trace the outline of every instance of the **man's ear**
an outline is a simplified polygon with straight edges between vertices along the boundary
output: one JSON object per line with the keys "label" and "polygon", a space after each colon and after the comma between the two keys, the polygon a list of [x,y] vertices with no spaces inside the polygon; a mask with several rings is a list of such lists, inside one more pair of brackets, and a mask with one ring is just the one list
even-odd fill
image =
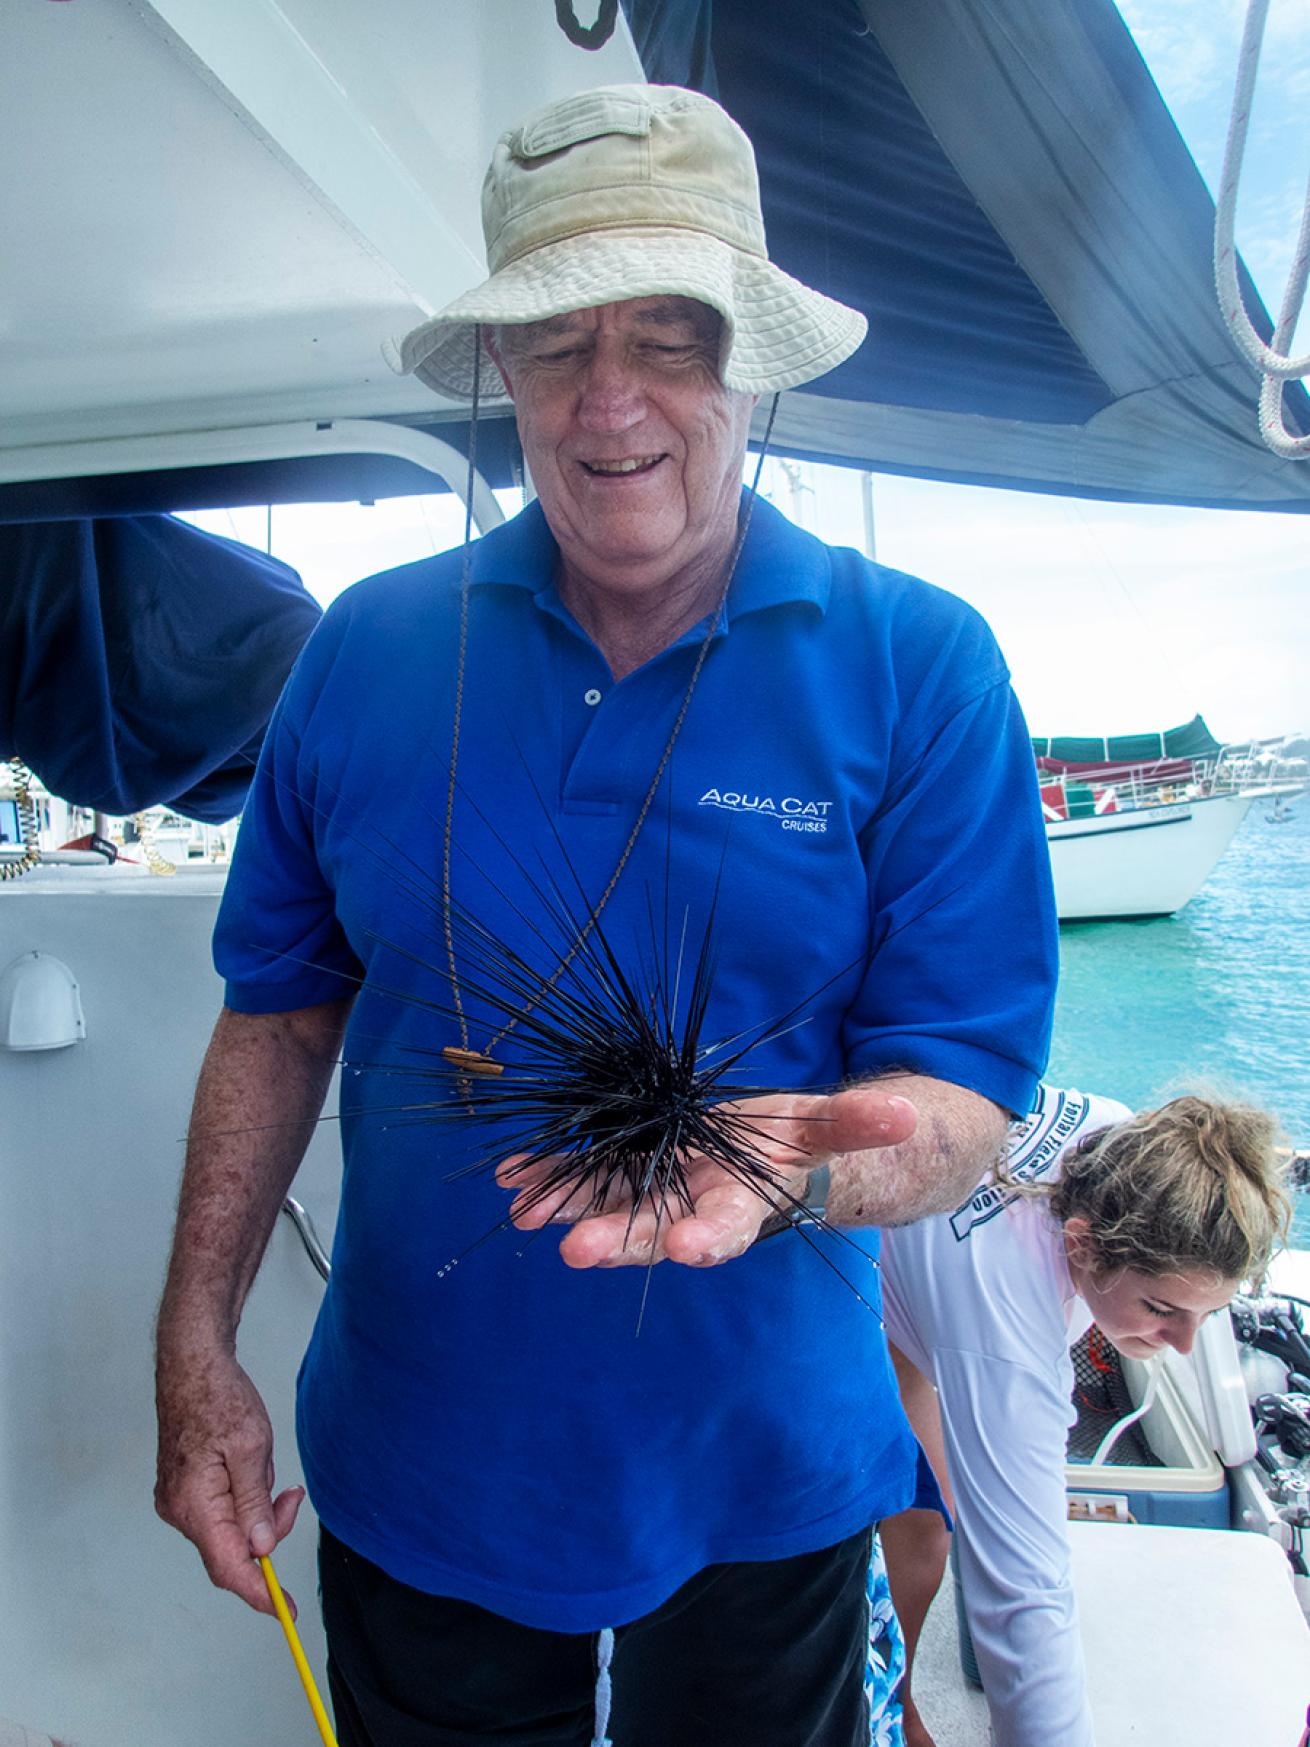
{"label": "man's ear", "polygon": [[500,376],[506,393],[512,401],[515,397],[512,382],[505,360],[490,331],[485,331],[482,336],[482,342],[487,353],[495,365]]}

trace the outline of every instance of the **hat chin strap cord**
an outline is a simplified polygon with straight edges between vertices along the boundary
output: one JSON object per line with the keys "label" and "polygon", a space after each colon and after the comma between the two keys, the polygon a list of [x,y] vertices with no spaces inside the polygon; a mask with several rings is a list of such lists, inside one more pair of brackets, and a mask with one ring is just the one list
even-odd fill
{"label": "hat chin strap cord", "polygon": [[[532,1002],[510,1019],[480,1050],[472,1046],[456,960],[451,892],[451,857],[468,638],[472,532],[471,495],[467,495],[462,562],[455,692],[450,759],[443,831],[441,881],[442,930],[459,1041],[441,1053],[466,1075],[498,1076],[503,1070],[492,1054],[533,1006]],[[775,391],[743,514],[717,604],[712,614],[675,721],[639,809],[631,831],[608,882],[590,909],[577,937],[544,987],[553,989],[581,951],[617,885],[639,837],[688,712],[702,670],[721,621],[728,593],[748,532],[781,396]],[[475,476],[482,351],[482,325],[475,323],[473,375],[468,452],[469,481]]]}

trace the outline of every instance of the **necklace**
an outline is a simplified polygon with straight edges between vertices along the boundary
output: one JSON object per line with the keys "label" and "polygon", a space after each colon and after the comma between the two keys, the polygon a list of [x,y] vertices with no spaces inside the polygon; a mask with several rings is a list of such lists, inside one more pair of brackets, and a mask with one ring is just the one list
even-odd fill
{"label": "necklace", "polygon": [[[496,1050],[537,1004],[530,1000],[492,1035],[483,1049],[472,1047],[455,952],[450,875],[454,811],[468,641],[472,515],[481,360],[481,327],[475,327],[473,375],[455,695],[442,850],[442,921],[453,1007],[460,1034],[460,1044],[447,1046],[441,1052],[444,1058],[463,1073],[485,1077],[500,1076],[504,1066],[493,1057]],[[747,535],[780,396],[774,395],[748,496],[719,593],[677,713],[627,839],[607,883],[595,903],[589,906],[580,931],[540,990],[543,996],[554,990],[586,944],[617,885],[636,846],[689,711],[692,699],[720,624],[729,590]]]}

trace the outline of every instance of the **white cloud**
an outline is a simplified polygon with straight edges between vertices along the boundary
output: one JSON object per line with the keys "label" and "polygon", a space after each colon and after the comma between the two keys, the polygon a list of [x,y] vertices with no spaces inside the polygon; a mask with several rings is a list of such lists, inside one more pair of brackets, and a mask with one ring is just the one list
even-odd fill
{"label": "white cloud", "polygon": [[[1221,737],[1271,736],[1310,727],[1310,525],[1305,517],[1105,504],[880,476],[875,483],[877,558],[956,592],[984,613],[999,637],[1034,732],[1113,733],[1168,726],[1201,710]],[[806,470],[819,493],[818,525],[825,537],[859,547],[864,543],[858,476],[833,467]]]}

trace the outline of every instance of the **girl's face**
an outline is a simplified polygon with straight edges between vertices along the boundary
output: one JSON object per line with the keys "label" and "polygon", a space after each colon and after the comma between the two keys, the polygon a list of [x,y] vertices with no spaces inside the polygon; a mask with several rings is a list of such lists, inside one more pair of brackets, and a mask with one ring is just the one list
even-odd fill
{"label": "girl's face", "polygon": [[1149,1274],[1126,1268],[1099,1273],[1087,1219],[1077,1215],[1064,1223],[1065,1246],[1073,1285],[1106,1338],[1126,1357],[1147,1360],[1168,1346],[1183,1354],[1190,1351],[1202,1322],[1229,1303],[1241,1282],[1224,1278],[1207,1269],[1188,1269],[1162,1274]]}

